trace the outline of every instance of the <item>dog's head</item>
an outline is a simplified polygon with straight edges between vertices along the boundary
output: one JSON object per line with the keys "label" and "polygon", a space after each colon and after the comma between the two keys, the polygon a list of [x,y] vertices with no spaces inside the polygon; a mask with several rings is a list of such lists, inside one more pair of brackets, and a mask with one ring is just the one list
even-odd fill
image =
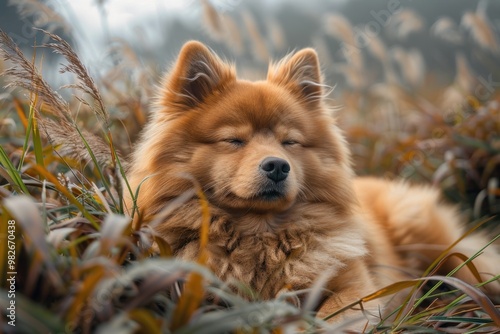
{"label": "dog's head", "polygon": [[174,68],[166,78],[159,97],[159,106],[153,123],[164,123],[166,127],[156,126],[153,136],[159,136],[158,147],[163,153],[155,157],[158,173],[166,165],[177,165],[179,169],[194,176],[201,185],[212,203],[225,209],[264,212],[282,212],[298,201],[343,201],[346,183],[350,177],[349,159],[343,139],[336,127],[323,99],[324,91],[317,54],[311,49],[304,49],[270,66],[267,80],[254,82],[237,79],[234,68],[219,58],[200,42],[189,42],[182,49]]}

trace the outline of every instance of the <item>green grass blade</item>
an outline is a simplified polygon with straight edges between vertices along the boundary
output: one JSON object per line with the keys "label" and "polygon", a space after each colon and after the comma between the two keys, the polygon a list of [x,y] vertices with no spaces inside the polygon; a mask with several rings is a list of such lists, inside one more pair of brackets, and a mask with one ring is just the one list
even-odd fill
{"label": "green grass blade", "polygon": [[114,197],[113,196],[108,183],[100,166],[90,146],[77,126],[75,126],[76,131],[78,132],[90,156],[95,166],[101,180],[102,180],[103,184],[111,199],[115,208],[119,207],[118,206]]}
{"label": "green grass blade", "polygon": [[[126,176],[126,174],[120,159],[118,155],[116,155],[116,162],[119,169],[122,180],[125,184],[129,193],[129,194],[134,202],[135,204],[136,200],[136,197],[135,199],[134,194]],[[123,193],[121,194],[120,203],[121,201],[120,209],[121,209],[120,213],[124,214],[123,199]],[[133,209],[132,212],[132,216],[131,216],[133,219]]]}
{"label": "green grass blade", "polygon": [[34,148],[35,158],[37,164],[44,167],[43,150],[40,133],[39,132],[38,122],[34,116],[34,109],[32,105],[30,108],[30,123],[32,123],[32,136]]}
{"label": "green grass blade", "polygon": [[33,118],[29,117],[28,121],[28,125],[26,131],[24,140],[22,152],[18,166],[17,170],[20,172],[24,163],[24,160],[28,151],[29,142],[30,136],[32,132],[32,126],[33,126],[32,122]]}
{"label": "green grass blade", "polygon": [[29,193],[24,183],[18,170],[14,167],[7,154],[4,150],[0,145],[0,164],[4,167],[11,178],[11,179],[16,183],[11,185],[16,189],[17,192],[21,192],[26,194],[30,194]]}
{"label": "green grass blade", "polygon": [[133,206],[131,216],[131,217],[133,220],[136,210],[139,215],[139,209],[137,205],[137,199],[139,195],[140,190],[143,183],[151,177],[153,176],[151,175],[149,175],[143,179],[139,184],[136,189],[136,191],[134,195],[132,196],[133,202]]}

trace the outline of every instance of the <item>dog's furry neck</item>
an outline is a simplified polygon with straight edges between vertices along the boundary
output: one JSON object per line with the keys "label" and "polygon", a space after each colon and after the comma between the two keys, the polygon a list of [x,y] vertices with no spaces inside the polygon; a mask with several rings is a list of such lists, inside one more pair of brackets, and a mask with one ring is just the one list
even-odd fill
{"label": "dog's furry neck", "polygon": [[[331,205],[317,203],[295,205],[290,214],[280,217],[281,222],[272,229],[255,229],[254,233],[249,233],[248,228],[252,221],[258,221],[249,215],[232,216],[216,207],[211,208],[211,222],[209,232],[209,243],[207,249],[210,254],[207,265],[216,271],[221,279],[226,281],[232,278],[251,286],[262,298],[273,298],[287,286],[293,290],[298,290],[310,287],[320,274],[328,272],[335,276],[350,262],[365,255],[366,249],[361,235],[362,231],[355,218],[338,216]],[[160,232],[170,244],[175,255],[186,260],[197,260],[199,249],[199,234],[200,218],[199,211],[192,208],[199,204],[194,200],[188,203],[166,222],[159,227]],[[353,242],[345,243],[346,238]],[[240,224],[247,224],[244,228]]]}

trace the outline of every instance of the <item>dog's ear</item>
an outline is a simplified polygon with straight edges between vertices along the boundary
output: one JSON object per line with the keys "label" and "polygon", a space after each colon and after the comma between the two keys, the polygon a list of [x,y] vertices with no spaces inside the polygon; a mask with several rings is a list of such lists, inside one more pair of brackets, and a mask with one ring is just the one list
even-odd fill
{"label": "dog's ear", "polygon": [[276,64],[271,64],[268,71],[267,80],[288,88],[305,101],[314,104],[319,103],[323,94],[323,86],[318,56],[314,49],[309,48],[305,48],[292,55],[286,57]]}
{"label": "dog's ear", "polygon": [[181,50],[173,69],[168,75],[162,89],[160,99],[161,105],[169,107],[183,110],[194,107],[204,101],[208,96],[224,89],[227,84],[235,80],[236,76],[233,67],[225,63],[202,43],[195,41],[190,41],[185,44]]}

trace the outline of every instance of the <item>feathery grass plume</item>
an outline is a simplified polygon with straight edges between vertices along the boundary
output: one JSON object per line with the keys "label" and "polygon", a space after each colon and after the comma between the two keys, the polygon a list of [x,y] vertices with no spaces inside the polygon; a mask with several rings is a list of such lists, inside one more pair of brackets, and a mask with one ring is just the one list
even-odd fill
{"label": "feathery grass plume", "polygon": [[425,27],[425,23],[423,18],[415,11],[411,9],[403,9],[393,14],[388,22],[387,28],[389,32],[396,37],[400,39],[405,39],[411,34],[423,31]]}
{"label": "feathery grass plume", "polygon": [[[45,44],[42,46],[50,48],[55,52],[65,57],[69,64],[61,66],[60,73],[68,72],[75,74],[79,82],[65,87],[77,89],[88,95],[93,99],[93,103],[89,103],[82,98],[75,97],[82,103],[90,108],[98,118],[104,128],[104,132],[109,146],[105,150],[102,140],[96,136],[90,136],[84,137],[78,128],[75,128],[82,138],[78,144],[73,143],[73,146],[80,146],[83,141],[86,150],[80,153],[84,158],[89,154],[93,161],[100,165],[104,164],[107,168],[110,180],[117,191],[120,198],[122,197],[121,179],[119,175],[120,164],[116,162],[119,158],[118,153],[114,146],[112,134],[110,129],[111,125],[110,118],[100,93],[96,86],[94,81],[81,61],[78,56],[67,42],[57,35],[41,30],[55,42]],[[98,153],[100,158],[104,158],[107,152],[107,159],[103,161],[97,160],[97,156],[93,153],[93,149]],[[105,186],[109,192],[110,190],[105,182]],[[123,201],[119,200],[120,207]],[[111,161],[108,160],[111,156]],[[100,172],[99,166],[97,166],[99,171]]]}
{"label": "feathery grass plume", "polygon": [[433,35],[453,44],[461,44],[463,41],[463,37],[459,30],[457,25],[451,18],[447,17],[441,17],[431,26],[430,30]]}
{"label": "feathery grass plume", "polygon": [[68,85],[67,87],[79,90],[93,98],[94,103],[91,104],[84,100],[79,98],[79,101],[88,106],[100,119],[106,130],[108,130],[111,125],[109,115],[106,109],[102,98],[92,78],[88,73],[86,68],[81,62],[78,56],[67,42],[60,37],[47,31],[39,29],[56,42],[43,44],[42,47],[46,47],[51,49],[56,53],[65,57],[69,64],[61,66],[60,73],[64,73],[67,72],[75,74],[79,82],[78,84]]}
{"label": "feathery grass plume", "polygon": [[0,30],[0,51],[3,55],[4,60],[12,62],[13,66],[4,70],[3,75],[10,76],[12,80],[7,85],[7,87],[21,87],[32,92],[40,98],[45,104],[47,109],[55,116],[66,120],[72,122],[69,111],[69,107],[67,103],[58,93],[54,91],[37,70],[33,63],[26,59],[22,52],[8,35],[4,31]]}
{"label": "feathery grass plume", "polygon": [[425,69],[425,64],[422,55],[419,51],[415,49],[411,49],[407,51],[399,47],[395,47],[390,50],[391,58],[395,60],[403,76],[405,82],[413,88],[418,88],[422,83],[424,79]]}
{"label": "feathery grass plume", "polygon": [[490,22],[485,13],[481,12],[476,12],[476,13],[468,11],[462,16],[461,25],[463,27],[470,32],[473,39],[479,46],[496,54],[500,52],[499,44],[495,33]]}
{"label": "feathery grass plume", "polygon": [[120,122],[125,131],[114,131],[113,134],[116,142],[122,143],[121,148],[122,153],[126,153],[123,143],[129,142],[129,150],[146,121],[146,112],[148,103],[153,97],[156,92],[156,84],[159,79],[159,73],[151,65],[141,61],[131,45],[125,40],[118,38],[114,38],[112,48],[108,51],[113,54],[119,54],[121,58],[119,64],[108,69],[106,73],[100,77],[100,83],[103,87],[106,98],[107,106],[111,105],[133,117],[120,118]]}
{"label": "feathery grass plume", "polygon": [[476,81],[476,76],[470,66],[467,59],[464,54],[458,53],[456,56],[456,73],[454,82],[459,88],[463,90],[463,92],[468,93],[472,91],[475,85]]}
{"label": "feathery grass plume", "polygon": [[399,85],[393,85],[386,83],[377,83],[370,87],[370,94],[379,99],[392,102],[392,103],[397,104],[403,99],[401,90]]}
{"label": "feathery grass plume", "polygon": [[[394,85],[399,84],[397,77],[392,64],[388,55],[389,53],[386,47],[381,39],[376,35],[374,35],[367,39],[367,43],[368,51],[377,59],[381,62],[385,70],[383,71],[386,83],[390,85]],[[424,75],[424,73],[421,74]]]}
{"label": "feathery grass plume", "polygon": [[[103,142],[101,138],[83,129],[77,131],[74,124],[59,120],[55,121],[50,119],[45,119],[41,117],[38,118],[44,120],[40,122],[44,130],[44,134],[51,144],[51,145],[55,147],[61,156],[69,157],[76,160],[82,160],[92,165],[93,159],[91,154],[95,157],[99,165],[106,167],[111,165],[111,155],[109,147]],[[82,137],[87,141],[90,147],[91,153],[85,144]]]}
{"label": "feathery grass plume", "polygon": [[219,13],[209,0],[202,0],[203,14],[203,21],[209,35],[214,41],[220,42],[224,42],[228,48],[236,54],[240,56],[243,52],[243,40],[238,26],[232,17],[227,14]]}
{"label": "feathery grass plume", "polygon": [[[33,64],[25,58],[21,50],[17,47],[9,36],[4,32],[0,30],[0,38],[1,46],[0,51],[3,55],[4,59],[11,62],[14,65],[4,71],[3,75],[9,76],[12,80],[8,83],[7,87],[20,87],[32,92],[43,102],[43,108],[55,117],[56,121],[41,116],[39,112],[35,113],[39,123],[45,131],[44,134],[50,140],[54,146],[61,146],[63,154],[68,154],[73,157],[82,159],[88,162],[92,161],[88,151],[83,143],[81,139],[77,140],[80,135],[78,134],[75,123],[71,116],[68,103],[46,82]],[[100,138],[83,130],[85,137],[90,139],[94,148],[95,146],[96,157],[99,163],[106,165],[108,164],[110,155],[109,150]],[[68,139],[76,140],[70,143]]]}
{"label": "feathery grass plume", "polygon": [[377,35],[374,35],[367,39],[367,41],[368,51],[377,59],[383,64],[387,62],[388,60],[387,54],[387,50],[384,44],[381,40]]}
{"label": "feathery grass plume", "polygon": [[203,21],[204,25],[207,29],[207,31],[212,39],[219,42],[223,40],[225,36],[225,31],[222,20],[221,21],[221,16],[218,12],[210,2],[209,0],[201,0],[203,11]]}
{"label": "feathery grass plume", "polygon": [[16,125],[15,121],[11,118],[5,118],[0,121],[0,133],[9,135],[8,134],[16,127]]}
{"label": "feathery grass plume", "polygon": [[349,20],[342,15],[329,13],[324,18],[324,29],[327,34],[343,42],[342,46],[342,51],[347,61],[358,70],[353,71],[358,71],[363,68],[364,62],[362,52],[356,42],[353,27]]}
{"label": "feathery grass plume", "polygon": [[453,110],[465,104],[468,95],[474,90],[477,80],[465,56],[461,53],[457,53],[456,58],[456,72],[454,82],[447,88],[443,94],[441,104],[442,107],[448,110],[452,109]]}
{"label": "feathery grass plume", "polygon": [[54,31],[59,28],[63,29],[64,33],[70,33],[72,29],[66,20],[58,13],[51,8],[48,4],[48,2],[36,0],[9,0],[8,4],[12,6],[16,6],[21,18],[25,18],[31,16],[34,18],[34,26],[39,27],[45,27],[49,31]]}
{"label": "feathery grass plume", "polygon": [[325,32],[330,35],[346,43],[351,45],[355,45],[354,31],[352,26],[349,20],[343,16],[338,14],[329,13],[325,16],[324,20],[324,24]]}
{"label": "feathery grass plume", "polygon": [[269,60],[270,54],[266,44],[266,41],[261,34],[257,23],[254,17],[250,11],[246,10],[242,14],[242,18],[252,44],[251,50],[253,50],[255,58],[266,64]]}
{"label": "feathery grass plume", "polygon": [[[104,185],[116,206],[114,190],[118,192],[118,196],[121,196],[121,184],[110,153],[109,147],[98,137],[85,131],[80,131],[72,117],[67,102],[56,92],[50,86],[42,77],[35,66],[25,58],[21,51],[4,31],[0,31],[1,52],[6,60],[10,61],[14,65],[3,72],[12,79],[7,86],[12,87],[16,86],[27,89],[38,99],[40,105],[33,105],[34,115],[39,125],[43,129],[42,133],[54,147],[61,147],[60,153],[67,156],[93,164],[97,167],[97,171],[102,174],[101,166],[106,167],[105,172],[113,188],[112,190],[104,180]],[[54,179],[42,166],[35,165],[39,174]],[[52,118],[42,116],[38,110],[42,107],[52,115]],[[82,206],[85,216],[89,215]],[[90,215],[89,220],[93,221]]]}

